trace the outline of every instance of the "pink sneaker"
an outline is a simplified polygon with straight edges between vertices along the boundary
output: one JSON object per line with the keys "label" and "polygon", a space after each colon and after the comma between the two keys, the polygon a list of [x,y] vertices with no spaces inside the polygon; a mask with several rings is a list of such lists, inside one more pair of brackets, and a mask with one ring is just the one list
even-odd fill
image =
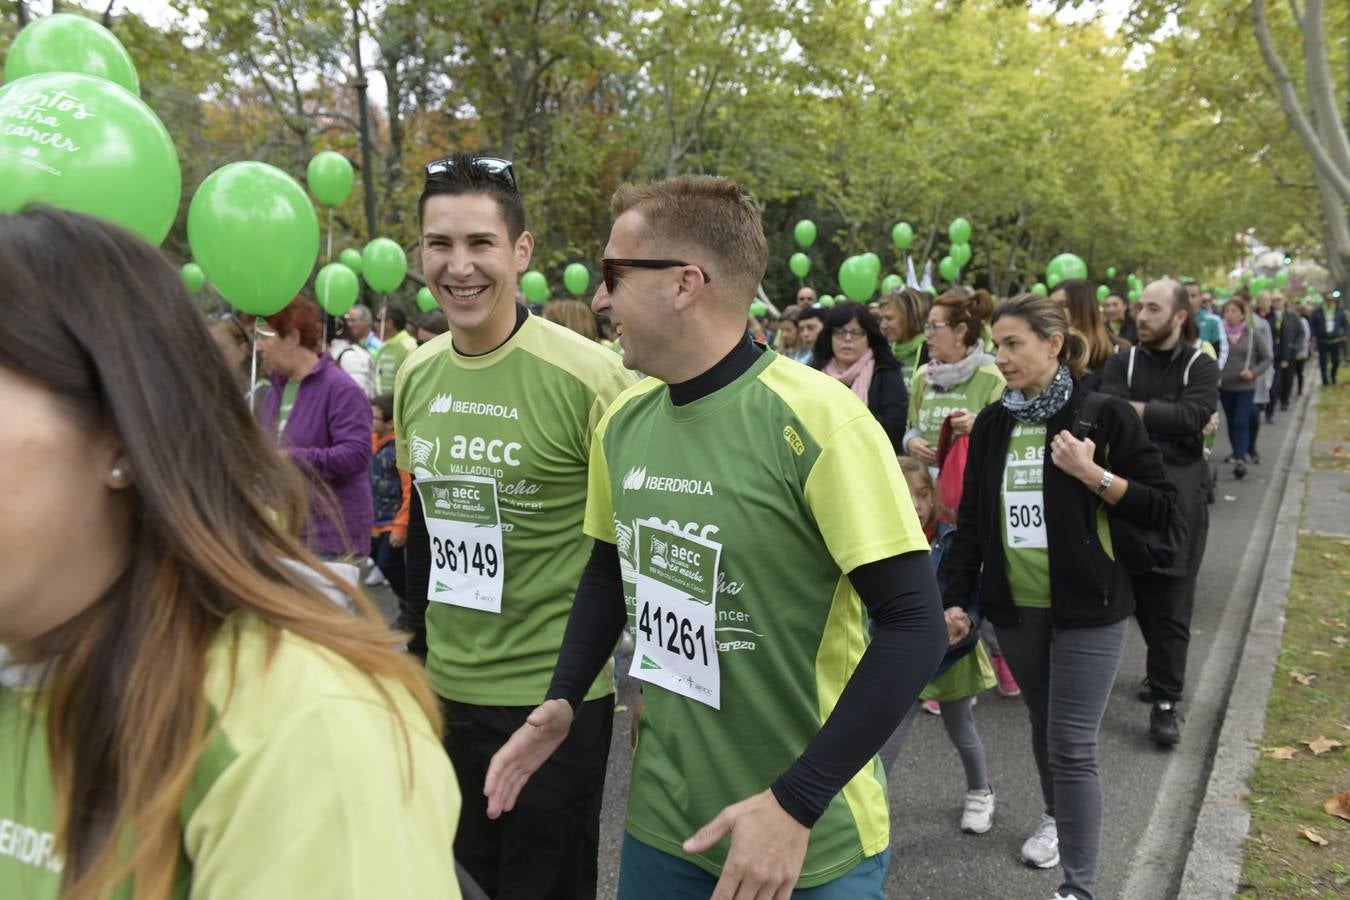
{"label": "pink sneaker", "polygon": [[992,655],[991,659],[997,681],[997,689],[1002,697],[1020,697],[1021,691],[1003,655]]}
{"label": "pink sneaker", "polygon": [[934,716],[940,716],[941,714],[940,706],[938,702],[933,700],[927,700],[922,703],[923,710]]}

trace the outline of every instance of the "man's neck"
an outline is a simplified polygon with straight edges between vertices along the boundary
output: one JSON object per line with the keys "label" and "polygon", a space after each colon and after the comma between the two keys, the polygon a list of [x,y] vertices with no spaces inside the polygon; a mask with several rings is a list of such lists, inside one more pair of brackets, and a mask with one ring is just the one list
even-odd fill
{"label": "man's neck", "polygon": [[691,349],[673,358],[670,368],[665,368],[659,373],[651,372],[667,384],[679,384],[693,379],[709,370],[728,355],[741,341],[745,334],[744,326],[740,330],[724,329],[714,331],[705,338],[689,342],[693,345]]}
{"label": "man's neck", "polygon": [[522,306],[513,302],[510,307],[511,317],[499,316],[483,328],[475,331],[455,330],[453,338],[453,345],[456,351],[463,356],[482,356],[496,350],[508,341],[529,316],[529,312]]}
{"label": "man's neck", "polygon": [[1150,350],[1159,353],[1168,353],[1175,349],[1180,342],[1181,334],[1180,330],[1176,329],[1171,332],[1168,337],[1158,342],[1152,342],[1147,345]]}

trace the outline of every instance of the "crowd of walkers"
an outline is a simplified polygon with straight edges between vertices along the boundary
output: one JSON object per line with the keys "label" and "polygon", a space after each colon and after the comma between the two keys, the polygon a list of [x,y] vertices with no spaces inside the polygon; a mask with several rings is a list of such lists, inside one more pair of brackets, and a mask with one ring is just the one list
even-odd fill
{"label": "crowd of walkers", "polygon": [[[1310,311],[1275,293],[1235,293],[1219,310],[1198,285],[1156,280],[1131,304],[1079,278],[1005,298],[956,285],[937,295],[907,285],[871,302],[821,306],[808,286],[772,315],[747,317],[768,260],[757,205],[734,181],[700,175],[620,188],[593,304],[559,300],[533,316],[515,287],[534,250],[512,165],[462,154],[429,164],[419,207],[421,269],[440,309],[414,322],[396,303],[330,318],[302,296],[272,316],[202,319],[172,268],[151,248],[114,226],[45,208],[0,217],[0,296],[28,298],[26,317],[0,317],[0,388],[14,405],[4,427],[14,457],[0,493],[14,563],[0,598],[0,897],[97,898],[134,886],[135,897],[596,897],[600,815],[620,675],[640,682],[617,896],[621,898],[884,898],[891,855],[887,772],[906,770],[906,738],[922,710],[938,714],[965,772],[952,824],[978,836],[1004,822],[1025,834],[1021,862],[1061,872],[1043,896],[1094,900],[1105,815],[1097,738],[1133,618],[1148,647],[1138,695],[1150,705],[1146,733],[1162,748],[1180,743],[1190,619],[1218,468],[1209,458],[1221,417],[1228,430],[1233,479],[1260,463],[1258,432],[1303,391],[1304,363],[1316,353],[1323,383],[1333,386],[1350,321],[1332,298]],[[974,702],[989,689],[1026,705],[1041,808],[998,809]],[[392,628],[358,585],[387,582],[400,601]],[[616,647],[627,637],[633,663],[616,674]]]}

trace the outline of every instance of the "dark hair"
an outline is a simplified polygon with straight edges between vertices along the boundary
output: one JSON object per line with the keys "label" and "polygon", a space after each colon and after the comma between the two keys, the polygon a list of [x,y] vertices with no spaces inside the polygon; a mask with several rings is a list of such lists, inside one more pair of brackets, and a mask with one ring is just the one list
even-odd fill
{"label": "dark hair", "polygon": [[443,311],[436,309],[424,314],[419,321],[418,326],[419,330],[425,330],[433,334],[439,335],[446,333],[449,329],[448,321]]}
{"label": "dark hair", "polygon": [[386,325],[392,324],[396,329],[401,330],[406,329],[408,319],[407,314],[402,305],[391,300],[382,307]]}
{"label": "dark hair", "polygon": [[[391,705],[385,676],[409,691],[435,727],[440,717],[418,664],[394,650],[394,637],[363,592],[333,576],[329,582],[357,608],[355,616],[331,601],[282,560],[291,559],[329,579],[325,565],[296,538],[308,510],[306,481],[259,428],[178,273],[157,250],[117,226],[80,214],[40,208],[0,216],[0,297],[30,305],[20,326],[14,316],[0,316],[0,366],[29,379],[65,403],[77,418],[117,436],[133,477],[122,493],[127,511],[129,560],[117,579],[93,604],[65,623],[15,649],[19,658],[46,661],[35,717],[46,719],[60,855],[64,858],[61,896],[98,896],[129,872],[138,894],[168,897],[178,873],[183,834],[179,813],[213,730],[204,687],[207,652],[234,612],[243,612],[261,622],[274,644],[282,629],[323,646],[367,674]],[[134,843],[123,840],[128,822],[135,825]]]}
{"label": "dark hair", "polygon": [[1182,311],[1186,314],[1186,318],[1181,327],[1181,338],[1184,342],[1193,343],[1198,339],[1199,333],[1197,324],[1190,303],[1189,284],[1177,283],[1172,287],[1171,295],[1172,307],[1172,315]]}
{"label": "dark hair", "polygon": [[447,166],[434,174],[427,175],[418,203],[419,222],[423,220],[426,201],[431,197],[439,195],[454,196],[472,194],[490,196],[496,201],[499,211],[507,226],[508,237],[514,243],[526,229],[526,214],[522,197],[505,173],[494,173],[473,162],[475,156],[459,152],[447,158]]}
{"label": "dark hair", "polygon": [[819,320],[823,326],[827,319],[828,314],[830,310],[824,307],[817,305],[813,305],[805,308],[802,308],[797,320],[799,324],[807,320],[812,319]]}
{"label": "dark hair", "polygon": [[279,336],[284,338],[288,332],[294,331],[298,333],[300,346],[317,353],[322,351],[323,328],[321,322],[321,312],[316,303],[300,295],[280,311],[266,318],[266,322]]}
{"label": "dark hair", "polygon": [[382,393],[371,399],[371,405],[379,410],[383,419],[387,423],[392,423],[394,416],[394,397],[393,393]]}
{"label": "dark hair", "polygon": [[993,301],[986,290],[972,291],[968,288],[950,289],[934,301],[932,306],[945,308],[948,325],[953,329],[963,324],[967,327],[964,342],[967,348],[974,346],[983,339],[983,326],[993,313]]}
{"label": "dark hair", "polygon": [[823,368],[833,357],[832,336],[835,330],[842,328],[856,320],[866,334],[868,345],[873,351],[877,368],[893,368],[899,365],[875,318],[864,304],[850,301],[838,304],[830,309],[824,319],[824,326],[813,349],[813,365],[817,368]]}

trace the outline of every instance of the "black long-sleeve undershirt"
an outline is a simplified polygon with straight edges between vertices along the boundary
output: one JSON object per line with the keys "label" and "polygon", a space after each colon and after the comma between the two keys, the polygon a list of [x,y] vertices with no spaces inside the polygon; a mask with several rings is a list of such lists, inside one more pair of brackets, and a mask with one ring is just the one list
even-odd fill
{"label": "black long-sleeve undershirt", "polygon": [[[828,720],[794,764],[775,781],[771,788],[780,805],[801,824],[811,828],[836,794],[875,755],[938,667],[948,643],[936,581],[926,552],[918,551],[860,566],[848,576],[876,625],[872,639]],[[547,699],[565,699],[575,710],[612,651],[628,619],[616,546],[597,539],[579,584]]]}

